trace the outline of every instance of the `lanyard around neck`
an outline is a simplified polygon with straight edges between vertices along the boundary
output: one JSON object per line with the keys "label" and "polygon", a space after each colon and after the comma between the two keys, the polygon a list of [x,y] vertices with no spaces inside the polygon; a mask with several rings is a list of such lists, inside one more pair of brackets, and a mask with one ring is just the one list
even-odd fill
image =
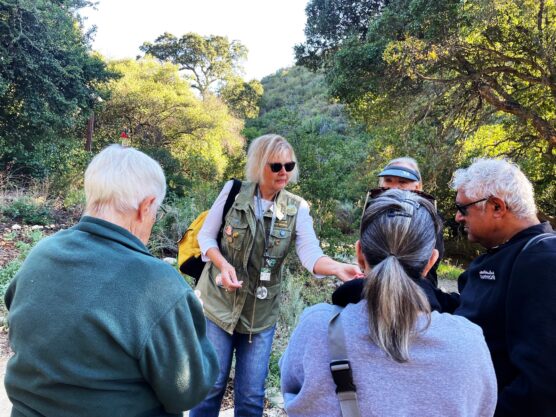
{"label": "lanyard around neck", "polygon": [[277,194],[273,197],[273,205],[272,216],[270,229],[268,235],[266,234],[264,218],[264,213],[262,207],[262,198],[259,187],[257,185],[257,206],[258,216],[261,221],[262,229],[265,242],[264,255],[266,256],[268,252],[269,243],[269,239],[274,227],[276,216],[276,209],[275,205]]}

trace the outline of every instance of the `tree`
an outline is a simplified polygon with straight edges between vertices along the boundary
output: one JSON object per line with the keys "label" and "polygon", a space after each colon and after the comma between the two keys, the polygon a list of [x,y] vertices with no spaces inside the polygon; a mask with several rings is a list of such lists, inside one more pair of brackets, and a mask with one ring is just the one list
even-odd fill
{"label": "tree", "polygon": [[457,119],[458,129],[467,134],[498,111],[514,116],[515,130],[520,135],[519,142],[526,146],[536,140],[546,141],[545,153],[551,156],[556,142],[556,120],[551,109],[556,98],[556,6],[553,1],[485,0],[436,2],[424,0],[399,0],[390,2],[370,23],[364,40],[351,38],[335,46],[336,50],[330,58],[325,57],[319,62],[330,68],[328,76],[333,94],[351,103],[356,103],[369,98],[373,100],[402,101],[418,93],[425,93],[445,119],[453,122]]}
{"label": "tree", "polygon": [[90,53],[87,34],[82,32],[77,11],[89,3],[81,0],[1,0],[0,5],[0,166],[12,161],[25,172],[30,172],[33,163],[42,164],[33,156],[38,148],[55,145],[55,141],[62,137],[74,137],[75,129],[83,126],[100,93],[99,85],[115,75],[107,71],[101,57]]}
{"label": "tree", "polygon": [[238,41],[229,41],[227,37],[211,35],[204,37],[198,34],[189,32],[179,38],[169,33],[165,33],[157,38],[154,43],[146,42],[141,46],[140,50],[157,58],[162,61],[168,61],[178,65],[180,70],[185,71],[190,76],[191,86],[199,91],[203,97],[220,82],[237,75],[241,72],[241,63],[247,56],[247,48]]}
{"label": "tree", "polygon": [[229,77],[219,92],[220,97],[230,108],[235,115],[240,118],[253,118],[258,116],[259,112],[259,103],[264,91],[262,84],[256,80],[252,80],[248,82],[239,77]]}
{"label": "tree", "polygon": [[382,9],[388,4],[390,0],[365,0],[357,1],[335,0],[311,0],[306,7],[307,23],[305,29],[306,43],[294,46],[297,63],[305,66],[314,70],[320,67],[321,63],[347,39],[354,37],[360,40],[364,40],[367,34],[370,20],[378,15]]}
{"label": "tree", "polygon": [[111,98],[103,103],[103,108],[97,113],[96,146],[101,147],[119,137],[121,131],[125,130],[129,135],[132,146],[139,148],[154,156],[161,162],[167,174],[170,188],[179,193],[184,192],[184,186],[193,182],[215,182],[221,179],[227,167],[229,159],[242,152],[244,141],[240,134],[243,125],[241,121],[230,115],[226,106],[217,97],[211,97],[201,100],[194,95],[188,83],[180,77],[177,66],[169,63],[159,63],[150,57],[136,61],[130,60],[109,62],[110,69],[121,74],[121,78],[110,83]]}
{"label": "tree", "polygon": [[[417,137],[414,149],[436,148],[436,158],[426,161],[429,165],[441,156],[443,173],[440,178],[446,185],[451,167],[466,163],[471,156],[486,155],[507,155],[529,168],[528,175],[538,179],[535,185],[538,195],[554,196],[554,188],[547,185],[556,179],[554,167],[556,138],[556,114],[553,110],[556,97],[556,6],[553,1],[519,0],[471,0],[465,1],[391,0],[370,21],[365,36],[342,37],[342,31],[316,34],[330,40],[327,52],[319,54],[317,64],[324,68],[331,94],[349,105],[350,112],[372,130],[392,133],[393,145],[402,150]],[[496,126],[504,130],[495,143],[489,142],[488,147],[477,146],[476,138],[485,138],[485,132],[496,132]],[[543,178],[538,177],[533,161],[542,166]],[[468,141],[475,146],[465,146]],[[315,25],[308,20],[308,27]]]}

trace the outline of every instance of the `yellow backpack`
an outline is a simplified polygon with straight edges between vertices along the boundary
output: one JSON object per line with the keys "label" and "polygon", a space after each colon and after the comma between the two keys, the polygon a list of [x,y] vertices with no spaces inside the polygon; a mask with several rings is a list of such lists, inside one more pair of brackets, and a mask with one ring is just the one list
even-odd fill
{"label": "yellow backpack", "polygon": [[[206,262],[202,261],[201,251],[197,240],[198,234],[208,214],[208,210],[199,214],[197,218],[191,223],[178,243],[178,253],[177,260],[179,268],[181,272],[194,278],[196,284],[202,273]],[[224,206],[221,225],[216,241],[220,244],[220,240],[222,236],[222,228],[227,214],[241,188],[241,181],[233,178],[233,184]]]}

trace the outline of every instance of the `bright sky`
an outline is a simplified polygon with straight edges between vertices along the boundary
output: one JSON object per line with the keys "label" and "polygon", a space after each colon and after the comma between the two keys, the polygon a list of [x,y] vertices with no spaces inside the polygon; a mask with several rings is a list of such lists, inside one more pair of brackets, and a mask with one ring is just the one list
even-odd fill
{"label": "bright sky", "polygon": [[108,58],[134,58],[140,53],[139,46],[146,41],[152,42],[164,32],[169,32],[179,37],[188,32],[195,32],[204,36],[211,35],[225,35],[231,40],[238,40],[248,48],[248,58],[244,65],[246,79],[260,79],[294,63],[293,46],[304,41],[305,9],[308,0],[149,0],[99,0],[97,10],[87,9],[82,10],[82,14],[87,17],[86,26],[97,25],[97,30],[92,47]]}

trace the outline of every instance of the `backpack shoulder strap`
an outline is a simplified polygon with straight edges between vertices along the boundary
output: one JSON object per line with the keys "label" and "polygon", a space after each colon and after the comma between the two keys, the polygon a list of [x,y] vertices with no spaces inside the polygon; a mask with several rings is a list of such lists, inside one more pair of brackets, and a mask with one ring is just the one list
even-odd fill
{"label": "backpack shoulder strap", "polygon": [[224,207],[222,217],[222,225],[224,224],[225,218],[227,214],[234,202],[236,197],[238,194],[241,188],[242,183],[241,181],[234,178],[232,180],[233,182],[232,187],[227,197]]}
{"label": "backpack shoulder strap", "polygon": [[337,310],[329,322],[328,329],[328,340],[331,359],[330,364],[330,368],[334,382],[336,385],[336,393],[340,402],[341,412],[343,417],[360,417],[361,415],[359,410],[356,392],[356,387],[353,382],[352,370],[347,355],[344,332],[341,323],[340,319],[343,309],[337,306]]}
{"label": "backpack shoulder strap", "polygon": [[534,244],[539,243],[544,240],[556,237],[556,233],[542,233],[531,238],[524,246],[521,250],[520,253],[524,252],[525,250],[531,246],[536,245]]}
{"label": "backpack shoulder strap", "polygon": [[223,229],[225,221],[226,216],[233,204],[237,195],[238,195],[241,188],[242,182],[234,178],[232,180],[233,182],[232,187],[227,197],[223,210],[221,222],[218,235],[217,236],[217,240],[219,247],[223,234]]}

